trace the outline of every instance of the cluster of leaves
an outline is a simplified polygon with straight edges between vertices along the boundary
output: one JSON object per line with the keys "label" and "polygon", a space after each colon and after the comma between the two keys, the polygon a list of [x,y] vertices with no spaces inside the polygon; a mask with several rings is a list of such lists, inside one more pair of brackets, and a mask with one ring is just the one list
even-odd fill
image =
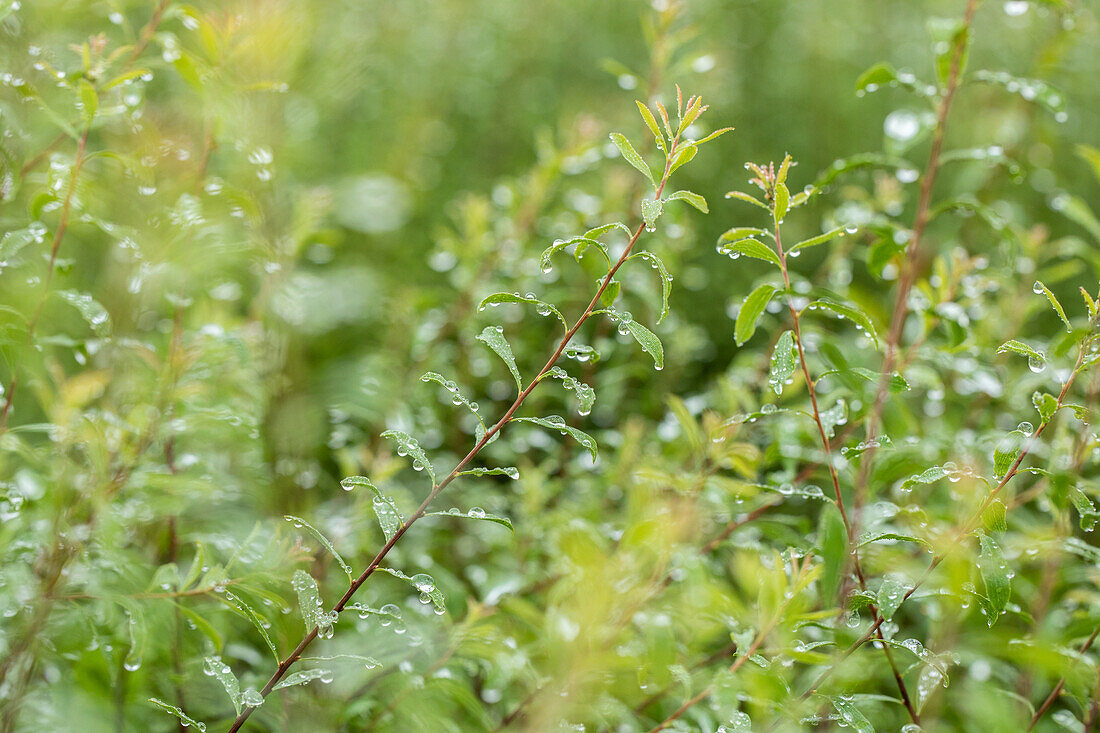
{"label": "cluster of leaves", "polygon": [[[699,32],[678,3],[656,3],[645,21],[649,71],[604,62],[622,88],[644,87],[631,126],[583,120],[540,138],[532,171],[451,204],[452,227],[434,232],[427,285],[395,254],[391,271],[376,264],[409,192],[386,178],[294,180],[265,119],[310,117],[302,98],[282,102],[288,70],[303,58],[305,10],[272,3],[263,18],[162,1],[111,5],[109,31],[68,48],[29,46],[21,34],[46,25],[45,10],[0,3],[0,30],[19,40],[8,53],[1,170],[0,423],[0,608],[0,731],[65,726],[78,717],[149,729],[582,730],[891,730],[1086,729],[1098,720],[1094,640],[1100,627],[1097,465],[1100,225],[1085,196],[1052,190],[1049,207],[1025,213],[1019,186],[1041,155],[1027,136],[966,150],[944,145],[971,96],[994,109],[1042,110],[1036,128],[1068,118],[1066,96],[1048,82],[969,68],[975,10],[931,24],[931,79],[879,63],[857,79],[857,97],[907,100],[884,116],[885,150],[845,157],[810,181],[792,159],[746,166],[758,192],[731,191],[716,250],[698,246],[707,199],[691,190],[665,190],[673,173],[710,194],[699,149],[727,131],[704,128],[702,99],[664,93],[665,79],[702,73],[714,59],[691,50]],[[703,324],[713,293],[732,302],[714,337]],[[1100,152],[1081,145],[1080,161],[1100,179]],[[276,59],[258,49],[271,38],[294,38]],[[1050,3],[1060,23],[1089,18]]]}

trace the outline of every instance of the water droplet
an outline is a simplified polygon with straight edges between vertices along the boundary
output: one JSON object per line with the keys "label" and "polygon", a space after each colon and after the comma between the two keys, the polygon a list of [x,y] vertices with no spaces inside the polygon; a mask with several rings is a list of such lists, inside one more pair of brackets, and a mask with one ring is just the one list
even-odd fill
{"label": "water droplet", "polygon": [[1029,2],[1026,0],[1009,0],[1003,4],[1003,10],[1005,14],[1011,17],[1017,17],[1026,13],[1029,8]]}
{"label": "water droplet", "polygon": [[883,125],[884,132],[888,138],[901,142],[906,142],[915,138],[920,131],[920,121],[916,113],[903,109],[891,112],[885,119]]}
{"label": "water droplet", "polygon": [[1040,373],[1045,370],[1046,364],[1044,360],[1040,358],[1036,358],[1035,356],[1029,356],[1028,361],[1029,369],[1034,373]]}

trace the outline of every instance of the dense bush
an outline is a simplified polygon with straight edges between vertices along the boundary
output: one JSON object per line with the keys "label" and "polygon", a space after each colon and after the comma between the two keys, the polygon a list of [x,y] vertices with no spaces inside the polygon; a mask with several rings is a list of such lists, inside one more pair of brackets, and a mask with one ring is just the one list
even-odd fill
{"label": "dense bush", "polygon": [[430,4],[0,0],[0,352],[0,730],[759,731],[1004,731],[1100,729],[1100,679],[1092,646],[1100,627],[1097,398],[1100,354],[1100,161],[1094,69],[1100,46],[1096,10],[1071,2],[597,3],[440,0]]}

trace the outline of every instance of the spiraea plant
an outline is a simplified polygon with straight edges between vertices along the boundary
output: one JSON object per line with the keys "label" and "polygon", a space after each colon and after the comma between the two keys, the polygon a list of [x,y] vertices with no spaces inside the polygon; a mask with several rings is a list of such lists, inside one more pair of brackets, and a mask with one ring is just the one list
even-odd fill
{"label": "spiraea plant", "polygon": [[[475,466],[483,449],[490,445],[507,425],[525,423],[575,439],[596,460],[596,441],[558,415],[538,416],[517,415],[530,395],[545,381],[560,380],[564,389],[573,393],[579,414],[588,415],[596,398],[595,389],[572,376],[557,363],[564,355],[583,362],[599,359],[593,348],[574,339],[588,320],[601,315],[611,320],[620,334],[632,337],[660,371],[664,366],[664,348],[655,333],[617,305],[623,294],[616,273],[629,262],[643,262],[656,271],[661,300],[660,319],[667,313],[672,276],[655,253],[635,247],[646,232],[654,232],[666,205],[681,200],[705,213],[709,210],[703,197],[688,190],[665,191],[672,174],[695,157],[699,148],[732,128],[721,128],[695,141],[684,134],[707,110],[700,97],[683,98],[678,87],[675,119],[658,103],[659,124],[653,111],[639,101],[638,108],[665,159],[657,175],[624,135],[612,132],[610,138],[625,160],[645,177],[654,192],[640,201],[640,223],[632,228],[618,222],[600,226],[576,237],[556,241],[540,255],[540,269],[550,272],[556,254],[570,249],[577,262],[588,256],[598,258],[606,268],[586,308],[569,320],[553,304],[540,300],[534,293],[500,292],[484,296],[477,310],[508,303],[531,306],[538,316],[557,319],[564,332],[544,365],[533,376],[523,377],[502,326],[488,325],[476,338],[499,357],[514,380],[517,396],[498,419],[486,421],[477,403],[467,398],[457,383],[435,372],[424,373],[422,381],[436,383],[449,394],[452,403],[469,411],[477,422],[475,443],[448,473],[437,472],[427,452],[410,433],[390,429],[381,435],[394,443],[398,455],[409,459],[412,469],[426,476],[431,486],[417,508],[407,515],[367,476],[352,476],[341,481],[345,489],[371,491],[373,509],[386,541],[362,571],[355,574],[329,540],[305,519],[288,515],[286,519],[318,540],[348,577],[348,588],[329,610],[321,597],[316,579],[302,569],[294,572],[293,587],[299,601],[305,633],[300,642],[286,655],[272,648],[278,663],[261,689],[242,689],[230,666],[215,656],[206,660],[206,673],[222,681],[238,713],[229,730],[238,731],[273,691],[333,676],[322,664],[334,657],[305,657],[305,653],[317,639],[332,639],[342,612],[400,621],[398,607],[389,603],[378,608],[352,602],[359,590],[378,571],[407,582],[439,615],[446,612],[445,599],[430,574],[407,572],[384,563],[391,551],[414,524],[426,517],[459,517],[493,522],[511,528],[510,520],[478,508],[428,511],[439,495],[456,480],[475,480],[490,476],[520,477],[516,466]],[[163,708],[189,724],[198,724],[181,707],[158,701]],[[623,235],[618,243],[600,241],[612,232]],[[369,668],[378,664],[372,657],[360,658]],[[302,661],[308,663],[301,669],[291,670]],[[268,638],[261,624],[256,629]]]}

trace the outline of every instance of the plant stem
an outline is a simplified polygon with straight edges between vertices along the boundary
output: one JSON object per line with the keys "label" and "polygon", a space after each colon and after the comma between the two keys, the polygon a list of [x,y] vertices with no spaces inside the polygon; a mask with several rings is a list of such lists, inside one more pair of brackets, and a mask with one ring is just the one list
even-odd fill
{"label": "plant stem", "polygon": [[[1045,713],[1051,706],[1061,693],[1064,687],[1066,681],[1065,677],[1062,677],[1052,691],[1033,715],[1027,728],[1027,731],[1031,731]],[[1088,638],[1080,650],[1080,655],[1086,653],[1090,648],[1100,632],[1100,628],[1097,628]],[[1088,725],[1084,729],[1088,731]]]}
{"label": "plant stem", "polygon": [[[938,106],[929,155],[922,179],[911,237],[905,251],[890,328],[886,340],[883,367],[873,405],[866,422],[866,441],[871,442],[876,437],[891,375],[899,359],[899,350],[905,321],[908,314],[908,300],[915,278],[920,247],[929,221],[932,191],[941,165],[942,149],[947,119],[960,81],[962,59],[979,0],[967,0],[963,22],[963,36],[955,47],[944,93]],[[858,509],[864,503],[866,488],[875,451],[873,443],[863,455],[856,484],[855,503]]]}
{"label": "plant stem", "polygon": [[[378,552],[364,571],[356,578],[333,608],[337,614],[342,611],[359,589],[377,569],[390,551],[415,522],[425,515],[427,508],[435,499],[481,451],[484,447],[508,422],[558,360],[574,336],[591,315],[618,270],[626,261],[645,228],[644,221],[635,230],[618,260],[609,269],[588,305],[576,322],[565,334],[543,367],[522,391],[500,419],[493,424],[444,479],[435,484],[417,509],[398,529]],[[303,638],[287,658],[280,663],[260,692],[261,696],[266,697],[318,635],[319,628],[315,626]],[[678,141],[678,136],[671,144],[666,160],[664,172],[653,198],[659,199],[669,178],[671,165]],[[256,708],[245,706],[227,731],[234,733],[240,729]]]}
{"label": "plant stem", "polygon": [[[824,451],[824,462],[827,466],[834,489],[836,500],[852,550],[850,556],[861,590],[867,592],[867,583],[858,557],[855,530],[847,514],[832,451],[831,442],[822,420],[816,393],[816,386],[810,372],[802,338],[799,312],[788,297],[787,302],[792,321],[792,327],[800,365],[811,401],[812,413]],[[913,723],[920,725],[919,715],[912,703],[902,676],[887,644],[881,646],[896,683],[903,703]],[[787,291],[791,290],[787,258],[782,243],[780,227],[777,220],[774,228],[775,242],[781,265],[781,270]],[[876,604],[870,604],[869,608],[875,620],[882,624]],[[876,633],[881,642],[886,642],[881,628],[876,628]]]}

